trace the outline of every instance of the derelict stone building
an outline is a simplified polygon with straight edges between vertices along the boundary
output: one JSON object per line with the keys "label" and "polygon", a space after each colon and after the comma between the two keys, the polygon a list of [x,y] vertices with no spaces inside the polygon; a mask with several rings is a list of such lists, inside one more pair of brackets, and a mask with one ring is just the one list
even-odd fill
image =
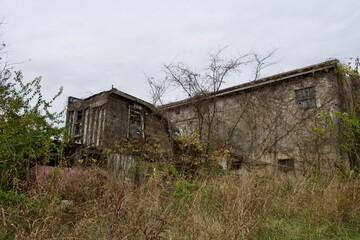
{"label": "derelict stone building", "polygon": [[[279,74],[192,98],[164,105],[157,108],[146,102],[115,89],[97,94],[85,99],[69,98],[67,120],[72,141],[81,149],[93,148],[97,149],[114,148],[115,143],[127,139],[151,139],[159,144],[169,141],[169,121],[183,134],[190,135],[196,134],[206,145],[206,151],[210,153],[218,149],[228,149],[231,153],[231,158],[220,162],[224,167],[244,171],[256,168],[279,170],[293,174],[304,174],[314,167],[333,169],[345,162],[349,165],[352,160],[339,149],[340,130],[338,126],[330,130],[328,121],[334,119],[334,113],[338,111],[347,111],[354,107],[356,84],[341,73],[338,60],[330,60],[322,63]],[[126,170],[134,160],[128,155],[124,160],[120,154],[113,158]]]}
{"label": "derelict stone building", "polygon": [[160,108],[170,120],[185,134],[197,134],[208,145],[207,147],[210,152],[220,148],[230,149],[231,158],[221,163],[224,167],[246,171],[256,168],[279,170],[293,174],[304,174],[314,167],[333,169],[344,163],[345,158],[349,164],[349,158],[339,149],[339,128],[329,129],[329,119],[334,119],[335,111],[347,111],[354,105],[354,83],[344,77],[339,68],[339,60],[331,60],[322,63],[264,78],[259,80],[224,89],[216,92],[164,105]]}

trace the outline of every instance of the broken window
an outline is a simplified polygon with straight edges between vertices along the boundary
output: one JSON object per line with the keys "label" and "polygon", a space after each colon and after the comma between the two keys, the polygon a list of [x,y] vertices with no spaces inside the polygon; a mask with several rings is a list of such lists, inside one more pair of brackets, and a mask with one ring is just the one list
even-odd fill
{"label": "broken window", "polygon": [[309,88],[298,89],[300,90],[295,90],[295,96],[298,108],[299,109],[303,109],[316,108],[316,99],[315,88],[313,87],[307,87]]}
{"label": "broken window", "polygon": [[78,135],[82,133],[82,127],[83,111],[81,110],[77,110],[79,111],[70,111],[69,114],[69,120],[70,122],[69,131],[71,135]]}
{"label": "broken window", "polygon": [[129,110],[129,137],[138,139],[139,138],[144,138],[144,117],[143,112],[141,107],[131,106]]}
{"label": "broken window", "polygon": [[293,171],[294,169],[294,159],[279,159],[278,162],[279,170],[283,171],[284,172]]}
{"label": "broken window", "polygon": [[74,122],[74,135],[78,135],[82,133],[82,125],[83,111],[81,110],[77,110],[79,111],[76,111]]}

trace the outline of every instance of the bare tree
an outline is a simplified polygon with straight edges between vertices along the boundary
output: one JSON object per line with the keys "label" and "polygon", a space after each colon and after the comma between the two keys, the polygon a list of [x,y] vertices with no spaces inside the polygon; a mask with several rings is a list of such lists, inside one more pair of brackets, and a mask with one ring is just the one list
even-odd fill
{"label": "bare tree", "polygon": [[180,90],[185,93],[188,98],[189,103],[193,107],[195,115],[194,119],[196,122],[196,132],[203,143],[205,147],[205,153],[208,154],[215,134],[214,128],[218,121],[218,105],[216,99],[216,93],[221,89],[228,78],[234,74],[239,75],[241,67],[253,64],[255,64],[254,74],[256,79],[260,76],[260,72],[265,68],[275,63],[269,61],[273,56],[276,50],[270,51],[266,56],[262,57],[255,53],[239,54],[235,57],[227,58],[223,57],[225,48],[220,48],[217,52],[209,54],[209,61],[208,65],[201,73],[195,70],[181,62],[177,63],[164,64],[165,77],[164,80],[157,82],[150,78],[148,80],[153,97],[153,102],[161,103],[165,102],[161,99],[170,86]]}
{"label": "bare tree", "polygon": [[204,70],[202,74],[194,70],[190,67],[185,65],[181,62],[177,63],[164,64],[164,67],[166,75],[165,79],[171,83],[174,87],[178,87],[187,94],[188,97],[194,97],[202,94],[206,94],[213,93],[219,91],[222,86],[225,82],[226,78],[233,73],[239,73],[240,67],[244,65],[248,64],[253,61],[250,58],[250,54],[241,55],[237,56],[227,59],[222,57],[221,54],[224,52],[225,48],[220,48],[217,52],[209,54],[209,65]]}

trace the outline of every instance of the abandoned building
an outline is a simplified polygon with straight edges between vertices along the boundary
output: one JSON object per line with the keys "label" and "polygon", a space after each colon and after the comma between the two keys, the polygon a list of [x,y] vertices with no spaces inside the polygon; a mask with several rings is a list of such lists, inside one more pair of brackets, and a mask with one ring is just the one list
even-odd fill
{"label": "abandoned building", "polygon": [[[229,149],[232,154],[231,159],[222,162],[223,167],[247,171],[255,168],[274,169],[291,174],[304,174],[315,167],[325,169],[332,169],[339,166],[340,162],[348,157],[339,149],[339,128],[330,131],[326,116],[333,118],[336,111],[348,111],[354,104],[354,86],[339,70],[339,60],[331,60],[322,63],[268,77],[255,81],[224,89],[199,98],[188,99],[164,105],[159,107],[173,123],[185,134],[198,134],[212,150],[220,147]],[[318,137],[320,131],[325,132],[322,137]]]}
{"label": "abandoned building", "polygon": [[[140,139],[152,138],[161,141],[169,141],[170,122],[176,126],[182,134],[189,135],[195,134],[203,140],[206,146],[206,150],[210,152],[220,148],[227,149],[231,152],[230,158],[220,162],[224,168],[246,171],[256,168],[278,170],[290,174],[304,174],[315,166],[331,170],[339,164],[339,160],[348,158],[339,148],[339,129],[328,131],[328,123],[325,116],[332,118],[335,111],[346,111],[354,105],[353,85],[340,73],[338,60],[330,60],[322,63],[279,74],[225,89],[212,93],[163,105],[157,108],[146,102],[115,89],[97,94],[85,99],[69,98],[67,120],[72,141],[80,147],[85,148],[113,148],[115,143],[125,138]],[[316,130],[324,130],[326,137],[320,138]],[[128,167],[122,167],[128,169],[130,163],[126,163]],[[160,134],[164,137],[154,137]]]}
{"label": "abandoned building", "polygon": [[115,89],[98,93],[85,99],[80,99],[72,97],[68,97],[67,120],[68,131],[70,136],[70,141],[75,148],[73,159],[76,161],[85,157],[91,157],[98,154],[103,155],[104,150],[109,153],[106,160],[116,173],[120,174],[129,170],[136,157],[136,151],[131,151],[131,149],[123,149],[127,147],[126,143],[131,142],[132,146],[137,148],[141,148],[145,142],[150,143],[159,147],[168,148],[167,144],[169,135],[168,123],[164,117],[159,113],[154,106],[142,100]]}

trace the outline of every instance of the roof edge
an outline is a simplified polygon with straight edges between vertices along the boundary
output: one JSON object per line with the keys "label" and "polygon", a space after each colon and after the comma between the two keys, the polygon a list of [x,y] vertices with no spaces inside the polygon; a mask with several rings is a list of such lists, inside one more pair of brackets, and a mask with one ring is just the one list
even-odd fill
{"label": "roof edge", "polygon": [[[107,91],[103,91],[85,98],[78,98],[70,96],[67,98],[69,99],[68,102],[69,103],[80,101],[86,101],[96,97],[103,94],[111,94],[111,93],[122,97],[130,100],[137,103],[144,105],[153,110],[155,109],[155,106],[139,98],[135,97],[131,95],[121,91],[115,88],[111,88],[113,89]],[[71,99],[72,101],[69,100]]]}
{"label": "roof edge", "polygon": [[[301,68],[273,75],[257,80],[255,80],[245,83],[231,87],[220,90],[214,93],[208,94],[203,96],[203,98],[224,96],[225,95],[230,94],[252,88],[265,85],[284,80],[320,71],[327,69],[336,67],[339,62],[339,59],[330,59],[332,60],[325,61],[317,64],[311,65]],[[189,98],[182,100],[158,106],[159,109],[167,109],[179,107],[190,103],[195,99],[193,98],[199,99],[203,99],[197,95],[196,97]]]}

